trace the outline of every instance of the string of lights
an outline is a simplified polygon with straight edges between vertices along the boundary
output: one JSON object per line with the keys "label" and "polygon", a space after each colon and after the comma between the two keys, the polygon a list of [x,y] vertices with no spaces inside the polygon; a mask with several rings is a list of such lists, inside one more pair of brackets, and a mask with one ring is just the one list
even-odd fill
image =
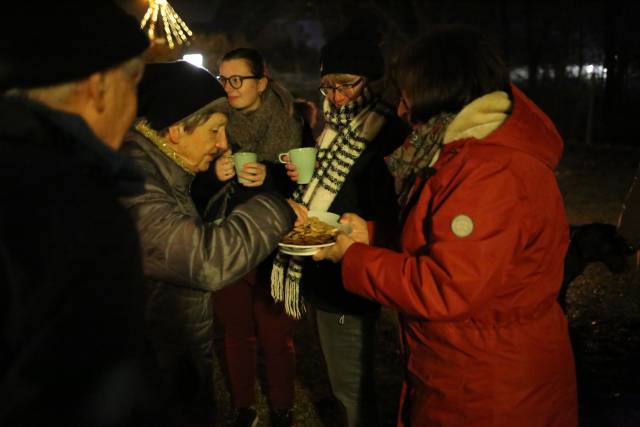
{"label": "string of lights", "polygon": [[[147,34],[152,42],[164,38],[168,44],[170,49],[174,48],[176,43],[180,45],[186,42],[193,34],[187,25],[174,10],[167,0],[149,0],[149,6],[141,22],[141,29],[145,29],[148,25]],[[161,22],[158,22],[159,18]]]}

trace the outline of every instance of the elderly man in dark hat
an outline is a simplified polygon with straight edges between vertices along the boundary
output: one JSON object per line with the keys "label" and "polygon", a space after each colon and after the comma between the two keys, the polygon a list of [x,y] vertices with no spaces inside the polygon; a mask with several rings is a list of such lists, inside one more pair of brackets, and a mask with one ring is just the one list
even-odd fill
{"label": "elderly man in dark hat", "polygon": [[[0,30],[0,169],[0,371],[0,426],[32,426],[39,425],[94,426],[159,425],[150,412],[143,409],[152,390],[146,382],[143,319],[142,261],[134,223],[118,198],[142,190],[142,180],[125,159],[115,152],[134,117],[136,106],[136,86],[145,68],[140,56],[149,44],[134,18],[109,1],[82,3],[61,0],[54,2],[15,2],[3,9],[3,20],[32,26],[21,31],[5,26]],[[82,6],[80,16],[70,11]]]}
{"label": "elderly man in dark hat", "polygon": [[197,426],[212,425],[215,417],[213,389],[213,334],[211,293],[238,280],[255,267],[273,251],[283,236],[292,229],[298,212],[301,222],[306,214],[305,208],[274,193],[260,194],[233,209],[227,217],[215,222],[203,222],[189,194],[191,184],[196,172],[205,172],[212,161],[228,149],[225,131],[228,107],[225,92],[209,72],[184,61],[149,64],[139,87],[139,117],[123,148],[146,175],[145,193],[124,200],[136,220],[142,243],[147,295],[146,329],[158,356],[158,362],[166,384],[170,390],[175,424],[181,426]]}

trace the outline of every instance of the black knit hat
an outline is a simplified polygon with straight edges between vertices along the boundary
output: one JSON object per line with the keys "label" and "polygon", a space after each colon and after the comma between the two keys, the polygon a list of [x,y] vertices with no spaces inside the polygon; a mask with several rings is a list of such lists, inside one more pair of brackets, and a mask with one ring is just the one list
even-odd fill
{"label": "black knit hat", "polygon": [[338,73],[363,76],[373,80],[381,78],[384,74],[384,60],[381,52],[376,40],[364,32],[356,29],[347,29],[326,43],[321,50],[321,63],[320,68],[321,76]]}
{"label": "black knit hat", "polygon": [[161,130],[185,118],[217,99],[226,97],[226,93],[211,73],[204,69],[193,65],[185,61],[164,62],[146,65],[144,76],[138,86],[138,117],[145,117],[153,129]]}
{"label": "black knit hat", "polygon": [[3,20],[5,24],[0,27],[0,89],[40,87],[82,79],[97,71],[104,70],[142,54],[149,44],[148,38],[141,30],[138,22],[110,0],[96,0],[88,2],[80,2],[68,0],[35,1],[12,1],[3,8]]}

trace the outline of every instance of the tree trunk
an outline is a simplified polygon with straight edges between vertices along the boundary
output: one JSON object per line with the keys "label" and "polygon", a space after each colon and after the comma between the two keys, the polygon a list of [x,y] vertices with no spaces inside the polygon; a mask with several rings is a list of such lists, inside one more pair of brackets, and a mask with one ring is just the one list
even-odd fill
{"label": "tree trunk", "polygon": [[511,52],[510,45],[511,37],[510,26],[510,22],[508,14],[508,0],[501,0],[499,6],[500,19],[502,36],[502,47],[504,58],[507,64],[510,64],[511,60]]}
{"label": "tree trunk", "polygon": [[604,131],[607,137],[616,140],[618,136],[617,128],[618,104],[617,99],[620,93],[620,86],[619,82],[620,76],[618,65],[619,56],[617,34],[619,2],[614,0],[609,0],[606,4],[604,18],[604,67],[606,71],[604,94]]}
{"label": "tree trunk", "polygon": [[531,92],[534,92],[537,87],[538,79],[539,58],[538,51],[535,40],[535,36],[536,32],[534,26],[535,20],[533,8],[533,0],[527,0],[525,9],[526,21],[526,39],[528,55],[528,87]]}
{"label": "tree trunk", "polygon": [[594,122],[595,100],[595,84],[596,86],[595,78],[592,73],[588,80],[587,87],[588,87],[587,108],[586,126],[585,135],[585,141],[586,145],[591,145],[593,142],[593,126]]}

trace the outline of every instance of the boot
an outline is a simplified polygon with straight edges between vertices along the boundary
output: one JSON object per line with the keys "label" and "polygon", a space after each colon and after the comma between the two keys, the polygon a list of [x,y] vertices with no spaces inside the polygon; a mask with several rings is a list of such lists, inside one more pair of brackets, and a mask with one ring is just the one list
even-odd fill
{"label": "boot", "polygon": [[271,427],[294,427],[293,418],[293,409],[281,409],[279,410],[270,410],[270,417]]}
{"label": "boot", "polygon": [[251,407],[246,408],[239,408],[236,413],[235,419],[232,421],[231,426],[234,427],[256,427],[258,423],[258,416],[256,410]]}

